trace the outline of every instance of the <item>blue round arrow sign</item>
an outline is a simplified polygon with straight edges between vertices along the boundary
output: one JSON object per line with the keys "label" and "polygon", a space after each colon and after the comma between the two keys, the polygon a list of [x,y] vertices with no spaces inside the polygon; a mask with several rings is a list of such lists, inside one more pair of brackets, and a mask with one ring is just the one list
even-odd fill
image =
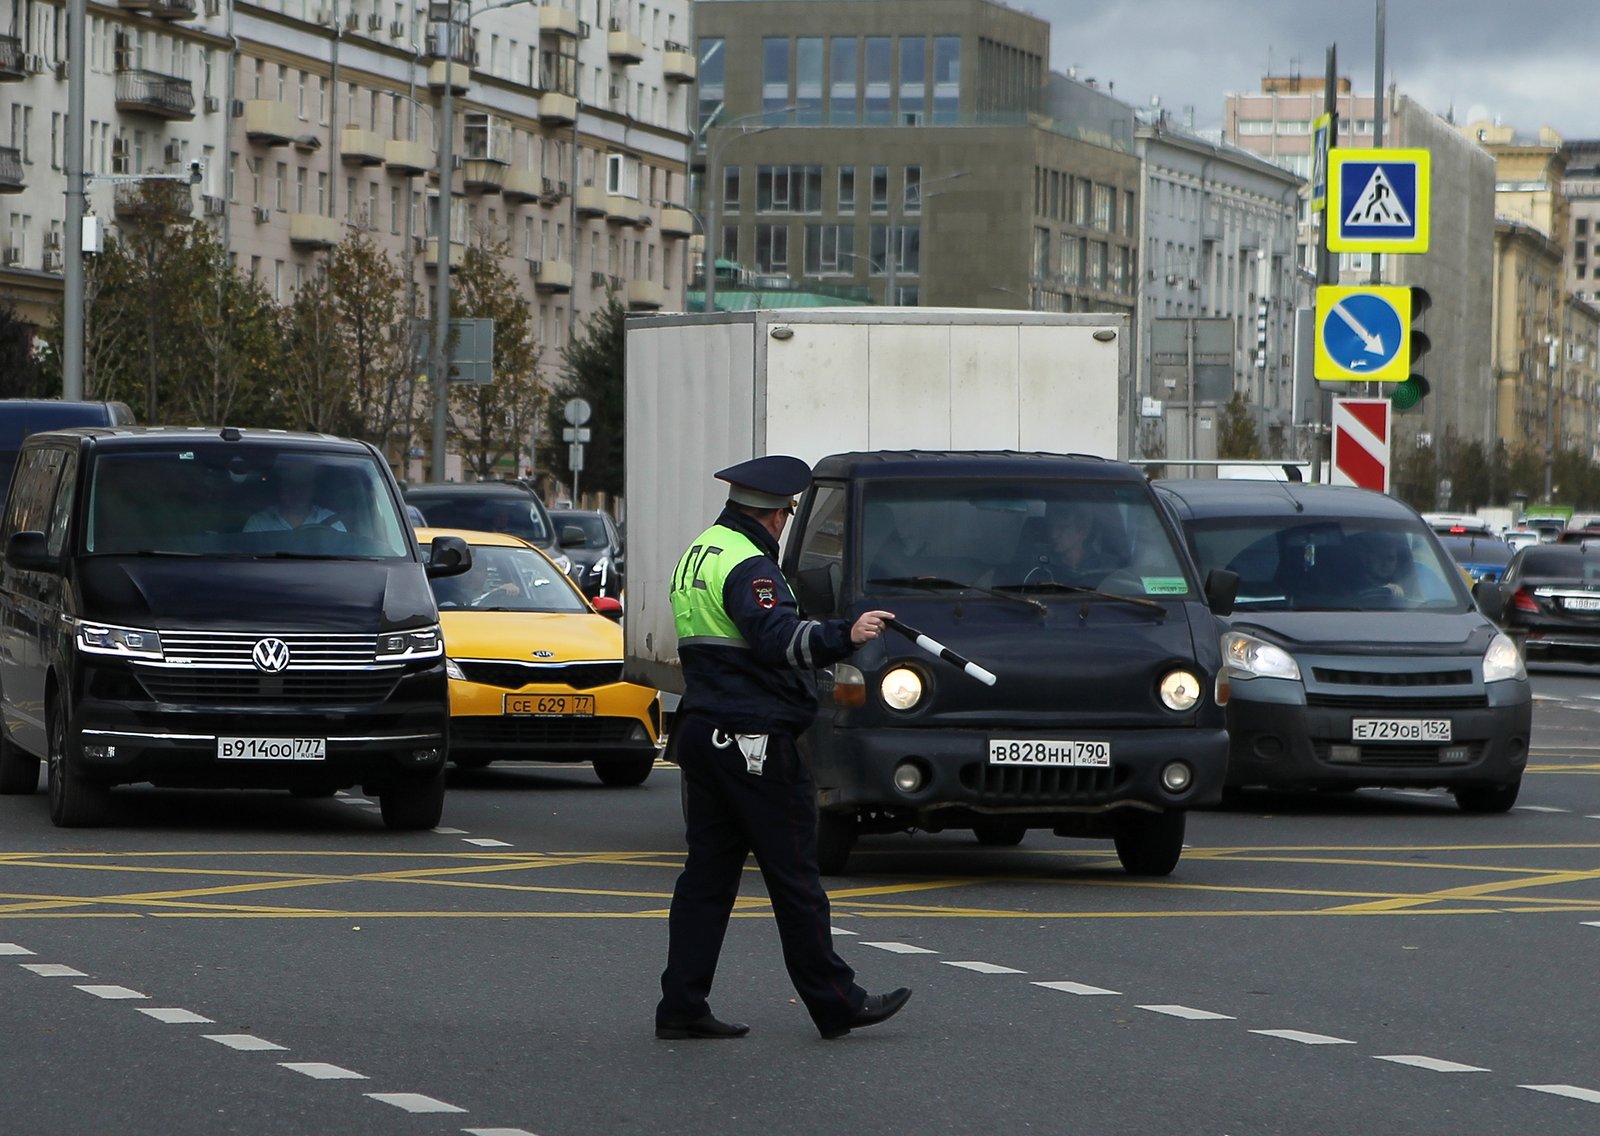
{"label": "blue round arrow sign", "polygon": [[1336,365],[1356,374],[1377,371],[1393,360],[1400,347],[1403,329],[1399,314],[1389,302],[1380,296],[1357,294],[1345,297],[1329,310],[1322,329],[1324,350]]}

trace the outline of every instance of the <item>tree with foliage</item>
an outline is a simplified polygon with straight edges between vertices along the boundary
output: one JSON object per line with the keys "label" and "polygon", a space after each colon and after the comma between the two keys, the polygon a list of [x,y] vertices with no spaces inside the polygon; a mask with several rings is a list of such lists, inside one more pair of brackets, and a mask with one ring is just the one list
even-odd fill
{"label": "tree with foliage", "polygon": [[10,300],[0,300],[0,398],[43,398],[59,392],[59,387],[51,388],[35,355],[34,345],[35,327],[20,317]]}
{"label": "tree with foliage", "polygon": [[[573,397],[585,398],[593,410],[589,423],[591,441],[587,444],[582,484],[595,490],[619,497],[624,491],[625,327],[626,312],[614,288],[607,293],[606,303],[591,314],[580,335],[574,337],[563,350],[564,376],[551,403],[560,404]],[[546,417],[553,434],[561,418],[559,412]],[[559,464],[566,464],[563,450]]]}
{"label": "tree with foliage", "polygon": [[396,467],[402,467],[417,426],[419,376],[427,366],[418,353],[412,326],[418,307],[417,289],[386,251],[379,248],[366,230],[355,230],[334,249],[327,266],[328,297],[342,333],[344,351],[350,371],[350,432],[376,445]]}
{"label": "tree with foliage", "polygon": [[465,465],[480,479],[492,478],[508,464],[515,471],[519,457],[531,436],[543,401],[536,371],[540,355],[527,303],[518,287],[501,265],[501,259],[510,255],[507,245],[482,242],[466,249],[461,267],[455,272],[451,314],[458,318],[494,320],[493,382],[487,384],[455,383],[450,385],[451,434],[460,447]]}
{"label": "tree with foliage", "polygon": [[1242,393],[1235,391],[1223,410],[1219,420],[1218,445],[1218,458],[1246,460],[1260,460],[1263,455],[1254,417],[1250,405]]}
{"label": "tree with foliage", "polygon": [[299,289],[292,304],[283,311],[282,330],[284,345],[284,387],[293,407],[297,426],[319,432],[349,434],[356,418],[352,400],[353,385],[349,345],[332,297],[327,274],[319,273]]}

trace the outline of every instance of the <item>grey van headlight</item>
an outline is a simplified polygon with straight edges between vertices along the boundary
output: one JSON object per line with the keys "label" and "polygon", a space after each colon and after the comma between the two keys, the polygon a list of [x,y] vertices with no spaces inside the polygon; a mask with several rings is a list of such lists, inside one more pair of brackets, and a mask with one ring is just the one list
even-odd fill
{"label": "grey van headlight", "polygon": [[888,671],[882,678],[880,684],[880,693],[886,704],[895,709],[903,711],[912,709],[923,698],[924,686],[921,677],[914,669],[901,666]]}
{"label": "grey van headlight", "polygon": [[1485,683],[1510,680],[1525,680],[1527,676],[1525,665],[1513,640],[1503,633],[1497,633],[1491,641],[1483,657],[1483,675]]}
{"label": "grey van headlight", "polygon": [[1178,669],[1167,673],[1162,679],[1159,689],[1160,697],[1164,705],[1173,710],[1182,712],[1193,708],[1199,700],[1202,687],[1199,677],[1189,671]]}
{"label": "grey van headlight", "polygon": [[400,632],[380,634],[375,662],[396,662],[437,657],[443,653],[443,645],[438,624],[427,627]]}
{"label": "grey van headlight", "polygon": [[1263,640],[1237,631],[1229,631],[1221,636],[1220,644],[1224,663],[1231,677],[1242,679],[1265,677],[1299,680],[1301,676],[1297,663],[1287,651]]}
{"label": "grey van headlight", "polygon": [[70,619],[78,648],[88,653],[137,659],[162,660],[163,654],[160,637],[157,631],[124,627],[75,619]]}

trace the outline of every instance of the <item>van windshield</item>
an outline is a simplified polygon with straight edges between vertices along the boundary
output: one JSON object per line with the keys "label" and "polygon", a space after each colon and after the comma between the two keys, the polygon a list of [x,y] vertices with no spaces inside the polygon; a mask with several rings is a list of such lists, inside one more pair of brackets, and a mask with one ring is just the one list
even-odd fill
{"label": "van windshield", "polygon": [[1321,517],[1292,520],[1250,517],[1194,521],[1189,527],[1190,539],[1203,572],[1220,567],[1239,574],[1236,610],[1362,611],[1407,609],[1464,610],[1470,603],[1460,569],[1440,553],[1422,526],[1388,523],[1374,519]]}
{"label": "van windshield", "polygon": [[921,589],[952,584],[1047,597],[1052,591],[1077,596],[1089,589],[1125,596],[1183,597],[1192,591],[1182,557],[1149,492],[1139,483],[936,480],[910,482],[871,482],[865,488],[860,526],[860,576],[869,590]]}
{"label": "van windshield", "polygon": [[82,538],[84,552],[113,555],[294,556],[341,559],[410,557],[408,534],[379,466],[367,456],[306,451],[270,451],[255,447],[198,444],[181,448],[99,454],[94,463],[87,522]]}

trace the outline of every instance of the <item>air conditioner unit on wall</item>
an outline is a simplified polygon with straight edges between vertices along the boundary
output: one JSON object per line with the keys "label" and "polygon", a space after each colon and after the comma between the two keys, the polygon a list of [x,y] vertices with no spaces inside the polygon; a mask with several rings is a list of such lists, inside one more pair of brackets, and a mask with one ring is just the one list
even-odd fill
{"label": "air conditioner unit on wall", "polygon": [[530,259],[528,261],[531,274],[537,276],[542,270],[543,265],[542,260]]}
{"label": "air conditioner unit on wall", "polygon": [[345,18],[345,27],[350,30],[359,30],[361,25],[361,18],[359,14],[354,12],[348,12]]}
{"label": "air conditioner unit on wall", "polygon": [[404,24],[400,21],[392,21],[389,26],[389,33],[392,39],[402,39],[405,33]]}
{"label": "air conditioner unit on wall", "polygon": [[260,224],[268,222],[271,216],[271,211],[269,207],[261,206],[255,206],[253,209],[253,216],[256,223]]}
{"label": "air conditioner unit on wall", "polygon": [[220,100],[218,96],[210,95],[203,96],[203,108],[206,113],[216,113],[220,108]]}
{"label": "air conditioner unit on wall", "polygon": [[45,69],[45,61],[43,55],[33,54],[24,54],[24,69],[28,72],[34,74],[41,74]]}
{"label": "air conditioner unit on wall", "polygon": [[368,30],[374,32],[380,31],[384,28],[385,20],[381,14],[375,12],[368,16],[367,26]]}
{"label": "air conditioner unit on wall", "polygon": [[42,266],[44,271],[62,271],[64,267],[64,253],[59,249],[49,249],[44,252]]}
{"label": "air conditioner unit on wall", "polygon": [[5,264],[9,266],[16,266],[22,263],[24,250],[19,246],[14,246],[5,248],[4,258]]}
{"label": "air conditioner unit on wall", "polygon": [[163,150],[164,161],[169,164],[174,164],[182,160],[181,155],[181,146],[178,141],[174,140],[166,143]]}

